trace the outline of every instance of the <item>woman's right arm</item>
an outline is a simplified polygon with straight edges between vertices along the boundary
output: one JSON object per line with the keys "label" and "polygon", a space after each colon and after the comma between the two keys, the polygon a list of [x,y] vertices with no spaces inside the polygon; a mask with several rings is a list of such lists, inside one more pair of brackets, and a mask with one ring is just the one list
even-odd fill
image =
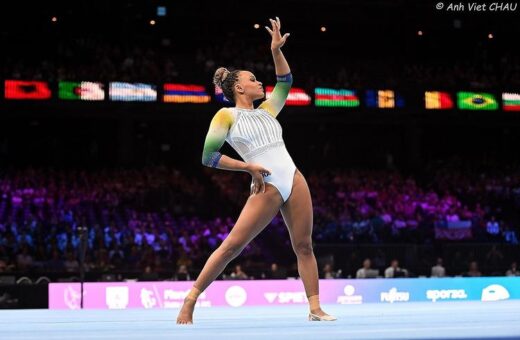
{"label": "woman's right arm", "polygon": [[225,155],[222,155],[219,151],[225,141],[228,132],[233,123],[234,119],[230,110],[226,108],[222,108],[214,116],[210,124],[209,130],[206,136],[202,157],[202,164],[206,166],[220,169],[238,171],[247,171],[248,164],[242,161],[234,159]]}
{"label": "woman's right arm", "polygon": [[228,132],[234,121],[233,115],[229,109],[223,108],[217,112],[210,123],[210,127],[205,140],[202,158],[202,164],[206,166],[227,170],[248,172],[253,178],[253,182],[252,193],[265,192],[265,187],[263,177],[270,175],[270,171],[257,164],[243,162],[221,154],[219,151],[225,141]]}

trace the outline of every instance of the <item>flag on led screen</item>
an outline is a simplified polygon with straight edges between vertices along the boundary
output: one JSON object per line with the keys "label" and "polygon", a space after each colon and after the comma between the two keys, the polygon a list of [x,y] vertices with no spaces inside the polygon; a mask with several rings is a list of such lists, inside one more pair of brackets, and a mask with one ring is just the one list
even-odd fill
{"label": "flag on led screen", "polygon": [[[290,106],[305,106],[310,105],[311,101],[311,97],[302,89],[292,87],[294,88],[291,88],[285,103],[285,105]],[[267,86],[266,89],[266,98],[268,99],[271,97],[274,87],[272,86]]]}
{"label": "flag on led screen", "polygon": [[498,110],[498,104],[495,98],[492,94],[486,93],[464,92],[457,92],[457,100],[459,109],[470,110]]}
{"label": "flag on led screen", "polygon": [[51,98],[51,92],[48,86],[48,82],[38,81],[33,81],[11,80],[5,80],[5,99],[22,99],[43,100]]}
{"label": "flag on led screen", "polygon": [[359,107],[360,103],[358,96],[357,98],[356,92],[352,90],[343,89],[317,88],[315,88],[315,106],[340,107]]}
{"label": "flag on led screen", "polygon": [[112,82],[110,83],[109,92],[110,100],[115,101],[157,101],[157,93],[155,85],[140,83]]}
{"label": "flag on led screen", "polygon": [[391,90],[366,90],[366,103],[367,107],[380,108],[389,108],[404,107],[404,99],[393,91]]}
{"label": "flag on led screen", "polygon": [[102,83],[90,82],[77,82],[59,81],[59,98],[65,100],[76,100],[97,101],[101,101],[105,99],[105,95]]}
{"label": "flag on led screen", "polygon": [[195,85],[175,84],[164,84],[164,102],[185,103],[208,103],[210,100],[210,96],[206,92],[204,86]]}
{"label": "flag on led screen", "polygon": [[215,97],[217,101],[217,102],[224,103],[230,103],[230,102],[224,95],[222,90],[219,86],[215,86]]}
{"label": "flag on led screen", "polygon": [[502,94],[503,106],[503,110],[506,111],[520,111],[520,94],[518,93],[504,93]]}
{"label": "flag on led screen", "polygon": [[453,108],[453,101],[449,93],[445,92],[433,91],[425,91],[425,109],[449,109]]}

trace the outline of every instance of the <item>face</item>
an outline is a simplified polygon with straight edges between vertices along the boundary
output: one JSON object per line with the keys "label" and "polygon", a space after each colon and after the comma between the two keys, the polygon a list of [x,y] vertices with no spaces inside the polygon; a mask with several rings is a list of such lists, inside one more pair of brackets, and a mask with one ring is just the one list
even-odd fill
{"label": "face", "polygon": [[248,71],[240,71],[237,82],[235,85],[235,93],[237,96],[241,95],[249,97],[253,100],[262,99],[265,95],[262,83],[257,80],[254,74]]}

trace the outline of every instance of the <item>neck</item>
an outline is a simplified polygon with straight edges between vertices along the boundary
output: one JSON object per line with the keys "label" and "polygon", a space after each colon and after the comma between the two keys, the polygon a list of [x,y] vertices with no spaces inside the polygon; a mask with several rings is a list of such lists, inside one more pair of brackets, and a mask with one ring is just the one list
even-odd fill
{"label": "neck", "polygon": [[241,97],[237,98],[235,107],[237,108],[248,109],[254,109],[253,102],[254,101],[249,98],[244,98]]}

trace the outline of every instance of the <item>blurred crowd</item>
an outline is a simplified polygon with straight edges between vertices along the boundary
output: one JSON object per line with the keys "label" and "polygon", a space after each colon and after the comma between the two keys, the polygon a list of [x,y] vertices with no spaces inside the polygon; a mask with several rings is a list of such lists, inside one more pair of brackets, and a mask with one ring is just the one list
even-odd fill
{"label": "blurred crowd", "polygon": [[[87,227],[86,239],[87,251],[85,270],[89,271],[108,272],[119,270],[150,272],[172,271],[176,268],[184,272],[200,269],[209,255],[222,241],[232,228],[247,197],[250,178],[247,174],[206,169],[200,174],[183,172],[178,169],[158,166],[139,169],[72,170],[34,169],[2,172],[0,179],[0,272],[77,272],[80,240],[79,227]],[[468,173],[451,169],[437,171],[426,180],[405,175],[393,170],[331,170],[310,172],[305,174],[313,197],[314,219],[314,240],[317,245],[332,244],[381,244],[403,243],[423,245],[437,243],[436,228],[445,228],[448,223],[460,223],[471,232],[464,237],[465,242],[490,243],[518,246],[520,195],[520,171],[512,169],[506,174]],[[241,260],[246,268],[259,271],[278,259],[286,258],[291,246],[282,218],[279,214],[261,235],[245,249]],[[361,260],[352,258],[353,265]]]}
{"label": "blurred crowd", "polygon": [[[254,41],[242,40],[230,36],[216,44],[202,44],[203,47],[184,48],[168,38],[157,41],[145,41],[138,44],[125,44],[119,41],[103,41],[88,37],[48,42],[53,47],[30,53],[12,51],[0,57],[0,69],[2,78],[8,79],[43,80],[52,81],[65,80],[130,81],[155,83],[168,82],[180,82],[210,84],[215,70],[221,66],[251,70],[265,84],[275,83],[273,62],[267,46]],[[420,84],[427,87],[452,88],[513,88],[520,85],[520,57],[514,53],[504,52],[497,55],[485,46],[478,46],[473,54],[456,57],[451,54],[449,61],[436,57],[426,58],[408,57],[389,53],[383,58],[379,55],[368,60],[363,57],[338,53],[322,53],[318,52],[329,47],[308,49],[306,44],[294,44],[287,48],[286,55],[295,78],[295,85],[310,91],[319,86],[326,86],[338,88],[368,88],[376,86],[390,86],[398,88],[413,88]],[[319,46],[319,40],[314,45]]]}

